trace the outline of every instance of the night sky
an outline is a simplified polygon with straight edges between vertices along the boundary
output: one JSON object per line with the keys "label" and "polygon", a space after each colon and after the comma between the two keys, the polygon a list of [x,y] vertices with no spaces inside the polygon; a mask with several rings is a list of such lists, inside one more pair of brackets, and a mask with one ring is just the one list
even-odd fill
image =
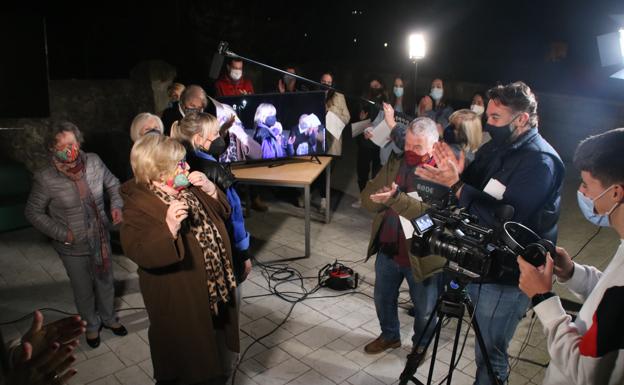
{"label": "night sky", "polygon": [[[277,66],[292,63],[303,69],[303,74],[316,79],[320,70],[328,68],[341,72],[355,71],[359,73],[411,73],[413,67],[407,58],[406,39],[411,31],[423,31],[428,38],[428,55],[419,65],[419,76],[490,84],[522,79],[539,91],[624,100],[624,80],[609,79],[609,75],[624,67],[600,67],[596,35],[617,31],[619,26],[609,15],[624,14],[624,1],[587,1],[553,0],[531,1],[414,0],[410,1],[334,1],[330,2],[190,1],[171,2],[167,5],[129,4],[117,7],[106,4],[62,8],[49,2],[46,8],[17,12],[41,16],[45,19],[50,79],[85,78],[125,78],[136,63],[148,59],[162,59],[177,67],[180,82],[207,84],[210,62],[219,40],[227,40],[234,52]],[[555,61],[548,59],[554,43],[564,47],[565,56]]]}

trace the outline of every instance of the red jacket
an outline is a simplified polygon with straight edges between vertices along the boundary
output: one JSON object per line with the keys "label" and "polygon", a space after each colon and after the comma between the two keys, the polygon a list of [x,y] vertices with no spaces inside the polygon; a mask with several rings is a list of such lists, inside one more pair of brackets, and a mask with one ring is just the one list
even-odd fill
{"label": "red jacket", "polygon": [[217,96],[236,96],[249,94],[253,94],[254,90],[251,81],[243,77],[239,81],[235,82],[226,75],[224,75],[216,81],[215,86]]}

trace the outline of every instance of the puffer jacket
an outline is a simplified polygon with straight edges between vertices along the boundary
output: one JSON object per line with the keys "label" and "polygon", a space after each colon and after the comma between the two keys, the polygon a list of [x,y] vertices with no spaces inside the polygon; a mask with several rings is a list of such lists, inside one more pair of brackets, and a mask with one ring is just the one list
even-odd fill
{"label": "puffer jacket", "polygon": [[[76,184],[50,164],[41,170],[35,173],[32,187],[25,210],[25,215],[34,227],[52,239],[54,248],[62,255],[89,255],[89,249],[87,237],[87,226],[83,209]],[[123,208],[123,202],[119,192],[119,181],[108,169],[97,154],[91,153],[85,153],[85,172],[87,183],[96,202],[100,215],[106,227],[111,227],[105,208],[104,197],[104,190],[109,195],[111,208]],[[69,245],[65,244],[69,230],[73,232],[74,241]]]}

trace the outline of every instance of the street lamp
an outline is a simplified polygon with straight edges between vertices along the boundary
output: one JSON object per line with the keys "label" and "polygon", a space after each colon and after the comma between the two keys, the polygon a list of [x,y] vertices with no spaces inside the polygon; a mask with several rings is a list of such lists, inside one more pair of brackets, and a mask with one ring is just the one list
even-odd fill
{"label": "street lamp", "polygon": [[408,45],[409,59],[413,61],[414,65],[414,86],[415,98],[417,95],[417,87],[416,83],[418,70],[418,61],[424,58],[426,54],[426,44],[424,36],[422,33],[414,33],[409,35],[408,41]]}

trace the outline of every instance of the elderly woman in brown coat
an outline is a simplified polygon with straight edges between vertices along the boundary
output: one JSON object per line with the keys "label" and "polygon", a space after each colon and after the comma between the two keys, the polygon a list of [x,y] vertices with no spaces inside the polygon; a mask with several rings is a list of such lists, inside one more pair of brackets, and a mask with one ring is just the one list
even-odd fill
{"label": "elderly woman in brown coat", "polygon": [[137,264],[141,290],[150,320],[149,339],[156,383],[189,384],[223,384],[230,373],[233,352],[239,352],[238,322],[234,292],[236,285],[232,267],[230,242],[224,222],[231,212],[225,195],[203,174],[196,171],[189,174],[183,146],[173,139],[164,136],[148,135],[136,141],[131,153],[131,163],[135,178],[125,183],[121,189],[125,204],[121,240],[125,254]]}

